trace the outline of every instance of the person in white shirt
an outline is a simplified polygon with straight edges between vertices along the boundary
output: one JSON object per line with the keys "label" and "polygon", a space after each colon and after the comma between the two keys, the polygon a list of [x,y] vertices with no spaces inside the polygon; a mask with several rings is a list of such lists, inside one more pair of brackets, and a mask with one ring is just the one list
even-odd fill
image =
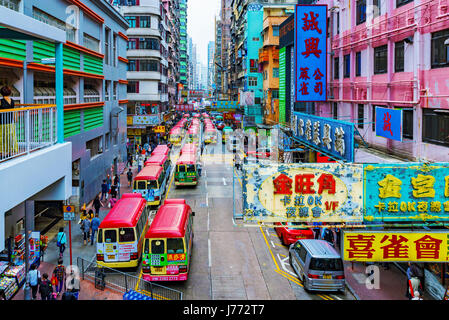
{"label": "person in white shirt", "polygon": [[39,281],[41,277],[39,270],[38,271],[35,264],[31,265],[30,270],[28,273],[28,283],[30,286],[32,290],[32,300],[36,300],[38,290],[39,282]]}

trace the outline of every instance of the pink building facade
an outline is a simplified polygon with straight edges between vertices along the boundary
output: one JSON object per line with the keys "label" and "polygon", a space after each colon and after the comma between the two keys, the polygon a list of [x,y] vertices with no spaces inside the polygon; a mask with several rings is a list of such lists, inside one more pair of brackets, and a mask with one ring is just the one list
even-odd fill
{"label": "pink building facade", "polygon": [[[326,0],[316,4],[328,4],[329,30],[328,46],[334,54],[328,55],[328,102],[315,104],[316,116],[331,117],[355,123],[362,137],[370,146],[412,161],[447,161],[449,157],[449,0],[392,0],[388,1],[370,0]],[[375,110],[377,106],[403,109],[403,142],[375,136]]]}

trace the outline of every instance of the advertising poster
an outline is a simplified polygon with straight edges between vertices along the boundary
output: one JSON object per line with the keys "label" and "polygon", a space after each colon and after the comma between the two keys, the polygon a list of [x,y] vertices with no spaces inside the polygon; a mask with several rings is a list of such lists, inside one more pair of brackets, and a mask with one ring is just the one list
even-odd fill
{"label": "advertising poster", "polygon": [[271,164],[251,164],[245,165],[245,173],[243,179],[243,213],[245,221],[284,222],[363,222],[363,193],[363,166],[352,164],[341,165],[336,163],[316,164],[309,163],[299,164],[286,164],[276,165]]}
{"label": "advertising poster", "polygon": [[364,193],[365,221],[383,221],[387,222],[396,221],[409,221],[413,222],[432,221],[449,221],[449,163],[434,163],[430,164],[416,163],[403,163],[399,164],[369,164],[364,166]]}
{"label": "advertising poster", "polygon": [[399,109],[393,109],[378,107],[376,107],[376,134],[377,136],[398,141],[402,141],[402,137],[403,125],[402,127],[403,119],[403,111]]}
{"label": "advertising poster", "polygon": [[133,125],[158,125],[160,122],[160,115],[147,115],[145,116],[134,116],[134,120]]}
{"label": "advertising poster", "polygon": [[346,261],[371,262],[416,262],[420,263],[427,262],[447,262],[449,259],[448,252],[449,232],[443,231],[410,232],[406,231],[344,231],[343,236],[343,259]]}

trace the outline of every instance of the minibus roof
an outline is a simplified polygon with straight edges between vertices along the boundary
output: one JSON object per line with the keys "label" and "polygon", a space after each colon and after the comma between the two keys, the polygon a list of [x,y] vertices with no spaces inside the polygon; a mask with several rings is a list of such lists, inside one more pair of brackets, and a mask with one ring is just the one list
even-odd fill
{"label": "minibus roof", "polygon": [[157,180],[161,174],[163,170],[162,166],[151,164],[150,165],[143,168],[138,174],[135,178],[134,180],[139,181],[153,180]]}
{"label": "minibus roof", "polygon": [[145,236],[145,238],[180,238],[184,237],[185,233],[185,225],[191,210],[190,206],[186,204],[179,203],[170,203],[164,205],[160,207]]}
{"label": "minibus roof", "polygon": [[183,153],[179,158],[177,162],[177,165],[192,164],[196,164],[196,158],[195,154],[191,153]]}
{"label": "minibus roof", "polygon": [[99,227],[103,229],[127,227],[131,228],[136,226],[138,220],[146,205],[146,201],[141,194],[123,194],[122,198],[119,200],[117,202],[102,221]]}
{"label": "minibus roof", "polygon": [[149,158],[145,163],[145,166],[152,165],[152,164],[156,164],[161,166],[168,160],[168,156],[164,154],[155,154]]}
{"label": "minibus roof", "polygon": [[152,151],[152,155],[159,154],[168,154],[170,152],[170,148],[166,145],[159,145]]}

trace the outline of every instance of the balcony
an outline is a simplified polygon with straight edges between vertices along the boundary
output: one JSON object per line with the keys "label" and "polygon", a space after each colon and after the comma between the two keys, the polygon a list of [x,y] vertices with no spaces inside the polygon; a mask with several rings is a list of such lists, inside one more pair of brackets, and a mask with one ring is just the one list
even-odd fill
{"label": "balcony", "polygon": [[266,50],[260,49],[259,52],[259,63],[262,63],[269,62],[269,52]]}
{"label": "balcony", "polygon": [[20,7],[20,0],[0,0],[0,5],[10,9],[18,12]]}
{"label": "balcony", "polygon": [[17,105],[20,106],[13,111],[0,110],[0,125],[2,129],[0,131],[0,163],[4,161],[24,155],[29,154],[34,151],[54,145],[57,141],[56,124],[57,124],[56,109],[56,105]]}

